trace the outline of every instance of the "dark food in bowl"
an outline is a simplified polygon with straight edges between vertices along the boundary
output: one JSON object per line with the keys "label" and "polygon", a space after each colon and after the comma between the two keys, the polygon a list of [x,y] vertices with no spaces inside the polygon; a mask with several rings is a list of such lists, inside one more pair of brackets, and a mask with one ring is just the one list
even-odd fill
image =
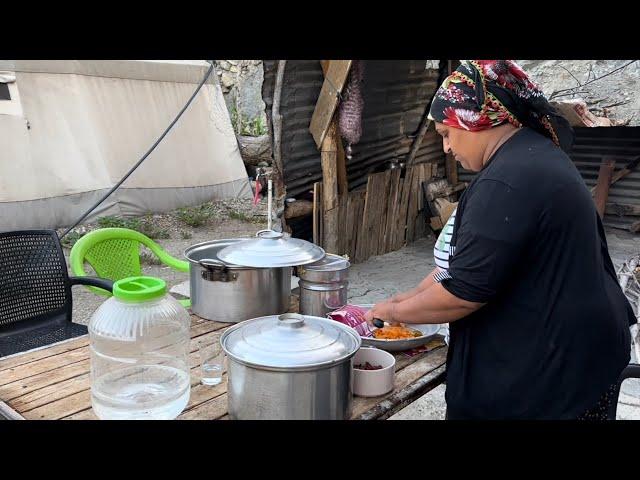
{"label": "dark food in bowl", "polygon": [[360,364],[354,365],[354,368],[360,370],[375,370],[382,369],[383,367],[379,365],[373,365],[368,362],[363,363],[365,364]]}

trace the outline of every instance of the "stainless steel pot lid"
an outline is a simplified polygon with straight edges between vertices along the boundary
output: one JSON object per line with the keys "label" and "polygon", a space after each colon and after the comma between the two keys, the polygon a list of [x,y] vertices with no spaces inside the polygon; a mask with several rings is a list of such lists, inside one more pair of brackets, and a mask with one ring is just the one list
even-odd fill
{"label": "stainless steel pot lid", "polygon": [[227,263],[257,268],[288,267],[313,263],[323,258],[326,254],[322,248],[308,241],[287,237],[282,233],[269,230],[262,230],[257,233],[256,238],[229,246],[221,250],[218,254],[219,259]]}
{"label": "stainless steel pot lid", "polygon": [[350,262],[345,258],[341,256],[327,253],[324,258],[316,262],[309,264],[304,267],[304,270],[311,271],[331,272],[336,271],[347,270],[350,266]]}
{"label": "stainless steel pot lid", "polygon": [[357,332],[349,327],[333,320],[290,313],[277,316],[267,316],[245,321],[227,330],[221,338],[222,345],[227,355],[242,363],[259,368],[281,370],[308,370],[340,362],[354,355],[361,346],[361,339]]}
{"label": "stainless steel pot lid", "polygon": [[224,267],[231,269],[244,269],[247,267],[224,263],[220,260],[218,255],[220,251],[228,246],[251,240],[251,238],[236,238],[234,239],[221,239],[204,242],[190,246],[184,252],[185,257],[191,264],[198,265],[208,268],[209,266]]}

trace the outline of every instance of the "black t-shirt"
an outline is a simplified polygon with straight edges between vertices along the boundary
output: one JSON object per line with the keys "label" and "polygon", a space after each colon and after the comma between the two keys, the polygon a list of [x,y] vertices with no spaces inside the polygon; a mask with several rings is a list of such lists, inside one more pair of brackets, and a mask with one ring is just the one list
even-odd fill
{"label": "black t-shirt", "polygon": [[460,199],[452,235],[448,274],[453,278],[442,281],[444,288],[460,299],[487,304],[475,312],[450,324],[446,398],[449,418],[529,418],[554,419],[575,418],[594,405],[630,361],[630,325],[635,322],[634,314],[618,283],[608,251],[603,228],[590,193],[579,173],[567,155],[544,136],[524,127],[505,142],[473,180]]}

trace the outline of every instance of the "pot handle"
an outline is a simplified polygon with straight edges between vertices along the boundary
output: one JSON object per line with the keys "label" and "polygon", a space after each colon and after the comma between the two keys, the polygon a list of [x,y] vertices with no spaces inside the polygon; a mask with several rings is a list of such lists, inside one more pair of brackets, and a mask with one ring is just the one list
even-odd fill
{"label": "pot handle", "polygon": [[230,271],[224,263],[218,260],[206,258],[198,261],[198,264],[205,269],[201,272],[201,277],[205,280],[210,281],[231,282],[237,280],[237,273]]}
{"label": "pot handle", "polygon": [[278,316],[279,325],[284,326],[291,328],[299,328],[305,325],[305,321],[304,316],[300,314],[294,313],[286,313]]}
{"label": "pot handle", "polygon": [[217,269],[226,270],[226,266],[222,261],[215,259],[206,258],[198,261],[199,265],[206,269]]}
{"label": "pot handle", "polygon": [[273,230],[268,229],[264,229],[262,230],[261,230],[256,233],[256,237],[275,240],[282,238],[285,235],[281,232],[277,232]]}

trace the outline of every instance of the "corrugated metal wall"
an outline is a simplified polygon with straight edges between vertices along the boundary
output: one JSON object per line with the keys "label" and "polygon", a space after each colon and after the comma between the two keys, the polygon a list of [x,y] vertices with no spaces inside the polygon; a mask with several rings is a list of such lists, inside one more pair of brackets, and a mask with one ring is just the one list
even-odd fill
{"label": "corrugated metal wall", "polygon": [[[576,128],[576,140],[571,157],[590,188],[596,185],[600,165],[603,157],[610,156],[616,159],[616,172],[620,170],[632,159],[640,155],[640,127],[604,127],[588,128]],[[640,205],[640,168],[638,168],[611,186],[607,203],[612,204]],[[640,220],[638,217],[621,216],[606,214],[604,218],[604,224],[613,227],[626,229],[635,221]]]}
{"label": "corrugated metal wall", "polygon": [[[571,157],[590,189],[596,185],[600,165],[604,156],[610,156],[616,158],[616,172],[620,170],[632,159],[640,155],[640,127],[575,127],[576,137]],[[640,205],[640,168],[637,169],[611,186],[607,204]],[[608,226],[627,229],[635,221],[640,220],[638,217],[622,216],[606,214],[603,223]],[[475,176],[474,172],[465,170],[458,164],[459,180],[468,182]]]}
{"label": "corrugated metal wall", "polygon": [[[363,119],[363,134],[359,143],[353,146],[353,157],[347,164],[347,173],[350,190],[366,183],[368,173],[381,169],[391,160],[405,156],[410,150],[412,135],[416,133],[427,104],[437,88],[438,70],[426,68],[426,60],[365,61],[363,89],[364,104]],[[309,126],[324,78],[319,60],[288,60],[286,65],[280,109],[283,116],[282,152],[285,183],[288,196],[295,196],[313,189],[313,183],[322,180],[320,153],[309,131]],[[415,163],[436,162],[440,165],[439,174],[444,176],[444,157],[439,136],[431,129],[425,136],[415,159]],[[277,61],[264,60],[263,98],[266,105],[267,116],[270,120]]]}

